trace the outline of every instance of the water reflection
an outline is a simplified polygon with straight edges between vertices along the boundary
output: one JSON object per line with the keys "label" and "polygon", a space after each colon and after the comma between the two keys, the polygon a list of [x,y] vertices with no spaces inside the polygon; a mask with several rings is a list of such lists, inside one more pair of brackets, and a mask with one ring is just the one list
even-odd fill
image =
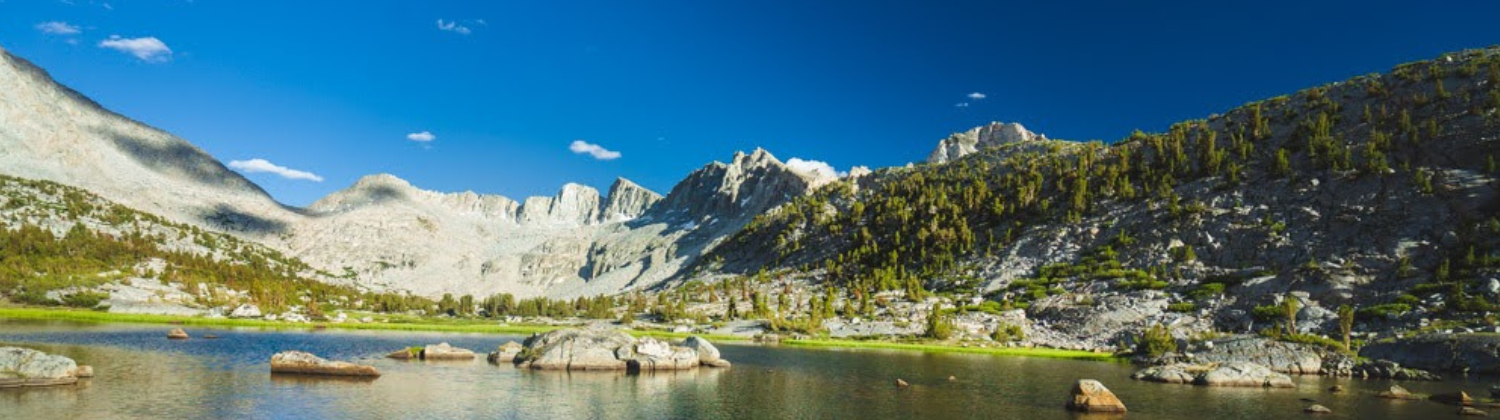
{"label": "water reflection", "polygon": [[[222,339],[168,341],[161,326],[110,326],[0,321],[0,343],[17,344],[67,356],[95,367],[97,376],[76,386],[0,391],[0,417],[24,419],[85,418],[340,418],[404,419],[411,418],[817,418],[821,419],[936,418],[1113,419],[1119,416],[1082,416],[1061,409],[1071,382],[1082,377],[1103,380],[1130,408],[1132,418],[1191,419],[1249,419],[1299,417],[1303,407],[1314,402],[1330,407],[1341,418],[1424,418],[1453,416],[1454,408],[1427,402],[1397,402],[1374,399],[1373,394],[1393,382],[1301,377],[1296,389],[1227,389],[1145,383],[1128,380],[1131,366],[1105,363],[887,351],[836,351],[730,345],[719,346],[734,368],[654,373],[529,371],[483,361],[405,361],[385,359],[383,355],[399,348],[443,341],[482,352],[519,337],[460,334],[381,332],[220,330],[188,329],[196,337],[211,331]],[[328,358],[375,365],[384,375],[374,380],[269,374],[269,357],[280,350],[305,350]],[[1415,392],[1434,393],[1465,389],[1481,395],[1493,380],[1473,379],[1466,381],[1403,384]],[[1342,384],[1350,391],[1336,394],[1324,391],[1333,384]],[[908,388],[894,387],[896,377],[913,384]]]}

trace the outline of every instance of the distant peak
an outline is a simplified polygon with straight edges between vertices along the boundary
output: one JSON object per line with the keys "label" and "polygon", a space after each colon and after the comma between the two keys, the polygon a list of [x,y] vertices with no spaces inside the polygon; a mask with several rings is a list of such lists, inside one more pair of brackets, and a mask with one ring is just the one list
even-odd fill
{"label": "distant peak", "polygon": [[364,176],[357,180],[352,188],[388,187],[414,188],[411,183],[401,178],[389,173],[379,173]]}

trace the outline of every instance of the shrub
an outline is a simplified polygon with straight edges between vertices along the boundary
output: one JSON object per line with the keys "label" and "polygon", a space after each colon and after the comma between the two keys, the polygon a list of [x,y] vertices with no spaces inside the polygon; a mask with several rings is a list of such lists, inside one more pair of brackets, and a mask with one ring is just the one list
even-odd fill
{"label": "shrub", "polygon": [[1263,306],[1257,306],[1252,309],[1251,314],[1256,320],[1264,322],[1273,321],[1282,319],[1285,315],[1283,308],[1279,305],[1265,305]]}
{"label": "shrub", "polygon": [[1392,315],[1398,315],[1403,314],[1411,310],[1410,305],[1399,303],[1389,303],[1362,308],[1357,311],[1357,316],[1366,319],[1384,319]]}
{"label": "shrub", "polygon": [[932,308],[927,319],[927,328],[924,334],[925,337],[940,340],[946,340],[952,336],[953,325],[942,312],[936,308]]}
{"label": "shrub", "polygon": [[63,304],[69,306],[83,308],[95,308],[104,300],[110,297],[109,293],[92,291],[84,291],[62,296]]}
{"label": "shrub", "polygon": [[1168,306],[1166,310],[1173,312],[1185,313],[1195,311],[1198,307],[1192,302],[1176,302],[1178,303],[1173,303]]}
{"label": "shrub", "polygon": [[1136,343],[1136,353],[1153,357],[1158,357],[1169,352],[1175,352],[1177,349],[1177,344],[1175,340],[1172,336],[1169,328],[1160,324],[1156,324],[1143,330]]}
{"label": "shrub", "polygon": [[996,329],[992,335],[992,339],[997,342],[1002,342],[1019,341],[1024,340],[1025,335],[1023,329],[1018,325],[1008,324],[1004,324],[996,328]]}
{"label": "shrub", "polygon": [[1189,292],[1189,296],[1190,296],[1196,299],[1204,299],[1222,295],[1226,287],[1225,283],[1211,282],[1209,283],[1204,283],[1197,288]]}

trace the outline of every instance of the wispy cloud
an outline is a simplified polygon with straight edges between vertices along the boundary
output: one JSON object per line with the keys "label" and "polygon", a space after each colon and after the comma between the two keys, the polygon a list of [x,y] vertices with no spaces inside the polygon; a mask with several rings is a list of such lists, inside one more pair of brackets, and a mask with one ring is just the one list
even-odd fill
{"label": "wispy cloud", "polygon": [[123,38],[117,35],[111,35],[109,39],[99,42],[98,47],[117,50],[134,56],[146,62],[164,62],[172,59],[172,50],[164,43],[155,37]]}
{"label": "wispy cloud", "polygon": [[983,93],[977,92],[973,92],[966,95],[969,99],[974,100],[982,100],[988,96]]}
{"label": "wispy cloud", "polygon": [[411,141],[422,142],[424,143],[431,142],[437,139],[437,136],[428,131],[422,131],[407,134],[406,138]]}
{"label": "wispy cloud", "polygon": [[819,179],[840,178],[848,174],[835,170],[833,166],[825,162],[816,160],[806,160],[794,157],[787,160],[785,163],[787,167],[795,171],[812,176]]}
{"label": "wispy cloud", "polygon": [[582,140],[575,140],[570,144],[569,149],[576,154],[587,154],[598,160],[613,160],[622,157],[620,152],[609,150],[597,144],[592,144]]}
{"label": "wispy cloud", "polygon": [[955,107],[962,108],[966,108],[970,106],[971,105],[967,102],[962,102],[955,104]]}
{"label": "wispy cloud", "polygon": [[44,33],[56,35],[73,35],[81,33],[81,28],[75,25],[71,25],[65,22],[59,21],[50,21],[37,24],[35,28]]}
{"label": "wispy cloud", "polygon": [[229,162],[228,166],[233,169],[246,173],[271,173],[288,179],[299,180],[306,180],[316,182],[323,182],[323,178],[313,173],[289,168],[277,165],[263,159],[257,158],[243,161],[237,160]]}
{"label": "wispy cloud", "polygon": [[443,19],[437,19],[437,26],[439,30],[453,32],[465,35],[471,34],[472,30],[468,27],[460,24],[456,21],[446,21]]}

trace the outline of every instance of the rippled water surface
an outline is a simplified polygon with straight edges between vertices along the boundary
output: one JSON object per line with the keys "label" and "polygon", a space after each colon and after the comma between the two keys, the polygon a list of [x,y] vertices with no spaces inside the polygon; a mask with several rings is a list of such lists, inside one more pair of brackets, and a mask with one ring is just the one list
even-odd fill
{"label": "rippled water surface", "polygon": [[[1120,364],[1025,358],[862,350],[848,351],[720,344],[724,357],[735,364],[732,369],[655,374],[536,372],[489,364],[481,359],[471,362],[405,362],[380,358],[385,353],[408,346],[444,342],[485,353],[516,337],[470,334],[390,332],[304,331],[187,328],[194,340],[167,341],[164,326],[108,325],[0,320],[0,345],[22,346],[65,355],[95,368],[97,377],[73,386],[0,391],[0,419],[223,418],[353,418],[376,419],[449,418],[651,418],[794,418],[798,419],[957,418],[1026,419],[1114,418],[1119,416],[1080,416],[1060,408],[1073,381],[1080,378],[1100,379],[1129,406],[1129,419],[1242,419],[1299,418],[1311,399],[1336,411],[1330,418],[1452,418],[1456,408],[1429,402],[1394,402],[1375,399],[1372,394],[1393,382],[1300,377],[1296,389],[1221,389],[1136,382],[1127,378],[1134,368]],[[372,364],[385,374],[372,382],[269,375],[269,357],[280,350],[310,351],[323,357]],[[1432,393],[1465,389],[1475,396],[1485,395],[1493,377],[1406,385],[1415,392]],[[1333,384],[1342,384],[1351,391],[1335,395],[1322,391]],[[914,385],[900,390],[891,384],[900,377]],[[196,338],[208,332],[223,337],[216,340]]]}

